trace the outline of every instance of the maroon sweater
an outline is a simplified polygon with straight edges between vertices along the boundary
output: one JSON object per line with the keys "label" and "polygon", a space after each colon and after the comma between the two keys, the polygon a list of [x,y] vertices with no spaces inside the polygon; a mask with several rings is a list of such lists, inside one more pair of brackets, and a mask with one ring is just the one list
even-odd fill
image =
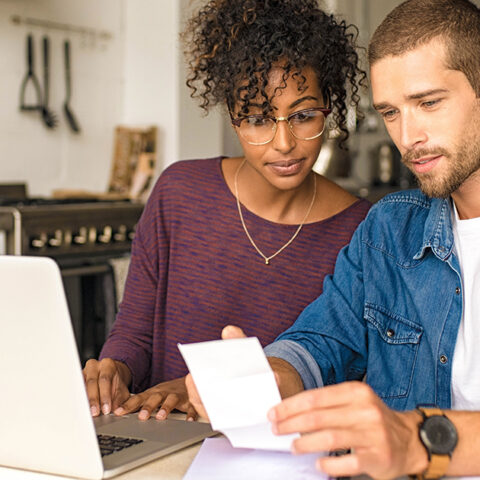
{"label": "maroon sweater", "polygon": [[[264,346],[293,323],[302,310],[321,293],[324,276],[331,273],[339,250],[348,243],[357,225],[362,221],[370,206],[366,200],[359,200],[343,211],[325,220],[304,225],[297,239],[267,265],[250,244],[241,225],[235,199],[225,183],[221,169],[221,158],[177,162],[163,172],[151,194],[138,225],[132,248],[132,256],[123,300],[115,323],[101,353],[101,358],[109,357],[124,362],[132,371],[132,392],[138,392],[163,381],[185,375],[187,370],[176,344],[218,339],[225,324],[240,326],[248,336],[257,336]],[[286,243],[298,226],[273,223],[243,209],[244,218],[250,233],[262,252],[269,256]]]}

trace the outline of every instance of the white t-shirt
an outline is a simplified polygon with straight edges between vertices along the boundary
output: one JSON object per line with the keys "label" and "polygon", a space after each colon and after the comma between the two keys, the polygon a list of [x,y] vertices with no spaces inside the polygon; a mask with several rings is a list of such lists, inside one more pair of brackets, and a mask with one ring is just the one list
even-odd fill
{"label": "white t-shirt", "polygon": [[459,410],[480,410],[480,217],[466,220],[460,220],[454,204],[452,218],[456,253],[459,259],[462,277],[463,299],[463,313],[455,348],[452,369],[452,409]]}

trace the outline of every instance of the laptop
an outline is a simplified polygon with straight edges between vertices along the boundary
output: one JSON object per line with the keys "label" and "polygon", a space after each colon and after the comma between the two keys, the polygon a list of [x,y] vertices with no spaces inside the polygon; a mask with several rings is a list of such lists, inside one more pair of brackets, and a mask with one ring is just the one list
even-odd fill
{"label": "laptop", "polygon": [[[154,419],[139,421],[135,413],[124,417],[102,416],[92,419],[84,385],[82,372],[59,268],[52,259],[44,257],[0,256],[0,466],[10,467],[88,479],[108,478],[200,441],[215,433],[207,423],[172,420],[159,421]],[[102,457],[100,445],[105,453]]]}

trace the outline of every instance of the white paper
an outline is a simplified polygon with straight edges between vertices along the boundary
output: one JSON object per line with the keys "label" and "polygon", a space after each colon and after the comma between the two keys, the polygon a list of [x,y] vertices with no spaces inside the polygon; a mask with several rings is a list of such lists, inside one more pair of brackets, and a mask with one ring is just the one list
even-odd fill
{"label": "white paper", "polygon": [[191,373],[213,428],[225,434],[234,447],[252,448],[270,450],[289,451],[293,439],[298,437],[298,434],[286,435],[274,435],[267,417],[268,410],[279,403],[281,399],[273,373],[257,338],[243,338],[177,345]]}
{"label": "white paper", "polygon": [[201,448],[183,479],[184,480],[249,480],[253,479],[272,480],[292,479],[313,480],[326,480],[329,476],[315,469],[315,460],[324,454],[293,455],[287,452],[274,452],[270,451],[232,448],[226,438],[206,438]]}

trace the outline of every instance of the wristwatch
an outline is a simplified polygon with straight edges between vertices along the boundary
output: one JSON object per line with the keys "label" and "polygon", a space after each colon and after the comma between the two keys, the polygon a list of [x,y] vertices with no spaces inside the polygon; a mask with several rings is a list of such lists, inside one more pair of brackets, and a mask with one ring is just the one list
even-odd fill
{"label": "wristwatch", "polygon": [[429,464],[425,472],[416,477],[421,480],[426,479],[436,479],[445,475],[448,468],[451,456],[457,444],[458,438],[457,432],[455,426],[446,416],[441,409],[434,407],[417,406],[417,411],[423,416],[423,421],[419,425],[419,438],[426,449],[428,454]]}

